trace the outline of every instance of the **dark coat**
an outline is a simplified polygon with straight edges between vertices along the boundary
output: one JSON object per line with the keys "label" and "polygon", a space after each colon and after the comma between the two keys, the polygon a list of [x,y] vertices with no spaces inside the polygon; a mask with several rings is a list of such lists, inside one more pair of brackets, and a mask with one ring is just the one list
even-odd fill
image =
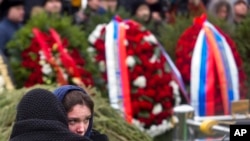
{"label": "dark coat", "polygon": [[10,141],[89,141],[89,139],[77,135],[69,131],[68,126],[67,120],[66,113],[62,104],[52,93],[44,89],[33,89],[26,94],[21,100],[17,108],[16,120],[10,137]]}
{"label": "dark coat", "polygon": [[0,50],[6,55],[7,55],[6,48],[7,43],[10,41],[17,30],[20,29],[21,25],[20,23],[16,23],[12,22],[6,18],[4,18],[0,23]]}

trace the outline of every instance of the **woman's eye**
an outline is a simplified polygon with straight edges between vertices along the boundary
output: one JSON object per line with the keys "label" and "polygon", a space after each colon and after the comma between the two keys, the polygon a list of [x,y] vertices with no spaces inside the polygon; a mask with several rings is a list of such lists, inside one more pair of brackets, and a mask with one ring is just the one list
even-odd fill
{"label": "woman's eye", "polygon": [[71,124],[71,125],[76,123],[78,121],[74,120],[69,120],[68,123]]}

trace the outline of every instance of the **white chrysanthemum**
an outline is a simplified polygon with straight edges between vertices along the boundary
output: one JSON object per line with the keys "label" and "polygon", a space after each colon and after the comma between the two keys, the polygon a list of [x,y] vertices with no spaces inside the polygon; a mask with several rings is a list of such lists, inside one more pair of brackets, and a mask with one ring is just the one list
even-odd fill
{"label": "white chrysanthemum", "polygon": [[136,61],[133,56],[128,56],[126,59],[126,65],[127,63],[128,67],[132,67],[130,68],[134,67],[135,63],[136,65]]}
{"label": "white chrysanthemum", "polygon": [[157,59],[157,55],[154,54],[150,59],[149,62],[151,63],[155,63],[156,62],[158,58]]}
{"label": "white chrysanthemum", "polygon": [[104,61],[100,61],[99,64],[99,68],[101,72],[105,72],[106,68],[105,63]]}
{"label": "white chrysanthemum", "polygon": [[133,85],[138,87],[141,88],[145,88],[146,86],[146,80],[145,76],[140,76],[138,77],[133,81]]}
{"label": "white chrysanthemum", "polygon": [[46,74],[47,75],[51,73],[52,71],[52,69],[50,65],[49,64],[45,64],[43,65],[42,66],[42,70],[43,74]]}
{"label": "white chrysanthemum", "polygon": [[175,99],[175,106],[178,106],[180,104],[181,100],[179,91],[179,87],[177,83],[176,82],[172,80],[173,81],[170,81],[169,85],[173,88],[173,92]]}
{"label": "white chrysanthemum", "polygon": [[91,54],[95,53],[95,51],[96,51],[94,47],[91,46],[87,48],[87,52]]}
{"label": "white chrysanthemum", "polygon": [[94,29],[96,30],[92,31],[88,38],[88,41],[92,44],[94,44],[99,36],[100,36],[101,32],[101,30],[107,25],[105,24],[100,24]]}
{"label": "white chrysanthemum", "polygon": [[147,36],[144,36],[144,40],[148,42],[150,42],[154,44],[157,44],[158,42],[155,36],[151,34]]}
{"label": "white chrysanthemum", "polygon": [[152,112],[155,116],[156,115],[162,112],[163,110],[163,108],[161,104],[159,103],[157,103],[154,107]]}
{"label": "white chrysanthemum", "polygon": [[0,87],[3,87],[5,83],[5,81],[2,75],[0,75]]}
{"label": "white chrysanthemum", "polygon": [[94,44],[97,39],[95,36],[91,35],[88,37],[88,41],[92,44]]}

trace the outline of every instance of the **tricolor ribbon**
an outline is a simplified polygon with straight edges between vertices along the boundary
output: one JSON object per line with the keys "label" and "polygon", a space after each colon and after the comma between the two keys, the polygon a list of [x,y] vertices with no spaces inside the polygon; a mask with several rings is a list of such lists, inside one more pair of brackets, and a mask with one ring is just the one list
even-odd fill
{"label": "tricolor ribbon", "polygon": [[[226,115],[230,113],[230,102],[239,99],[238,72],[236,64],[231,50],[228,44],[225,39],[212,24],[205,20],[199,20],[200,24],[202,24],[202,28],[198,36],[195,46],[192,58],[191,65],[191,105],[195,108],[196,116],[201,116],[214,115],[215,113],[214,105],[217,104],[214,100],[217,92],[215,86],[219,85],[224,113]],[[218,82],[216,82],[215,76],[218,76]]]}
{"label": "tricolor ribbon", "polygon": [[132,111],[130,97],[130,88],[128,76],[128,69],[125,61],[127,56],[126,51],[125,41],[126,33],[125,26],[123,22],[118,22],[117,20],[113,19],[106,27],[105,51],[106,59],[107,76],[108,80],[109,97],[111,106],[115,109],[120,110],[123,114],[125,119],[130,123],[132,122]]}

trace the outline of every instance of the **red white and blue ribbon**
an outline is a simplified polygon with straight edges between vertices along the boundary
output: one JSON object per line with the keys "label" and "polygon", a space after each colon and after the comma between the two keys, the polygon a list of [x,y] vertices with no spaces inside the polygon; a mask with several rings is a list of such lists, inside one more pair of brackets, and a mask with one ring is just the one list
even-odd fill
{"label": "red white and blue ribbon", "polygon": [[128,74],[128,70],[127,66],[125,62],[127,56],[126,51],[125,41],[126,33],[125,26],[123,22],[118,22],[118,21],[114,19],[107,25],[106,30],[105,49],[106,55],[106,63],[107,73],[108,83],[109,97],[112,108],[122,111],[123,114],[125,119],[130,123],[132,122],[132,111],[130,99],[130,92]]}
{"label": "red white and blue ribbon", "polygon": [[165,58],[170,68],[171,72],[171,74],[173,78],[176,82],[180,88],[181,91],[183,96],[188,104],[189,102],[190,104],[190,101],[187,90],[186,89],[184,82],[181,75],[179,71],[168,54],[160,43],[158,43],[159,46],[163,55]]}
{"label": "red white and blue ribbon", "polygon": [[[216,95],[215,85],[219,85],[221,94],[224,113],[226,115],[230,113],[230,103],[235,100],[239,100],[239,86],[238,70],[231,50],[228,44],[223,36],[212,24],[205,20],[202,24],[202,28],[198,36],[194,50],[191,63],[191,105],[195,108],[196,116],[206,116],[215,114],[214,103],[215,105],[214,99]],[[216,82],[215,76],[218,76],[218,82]]]}

